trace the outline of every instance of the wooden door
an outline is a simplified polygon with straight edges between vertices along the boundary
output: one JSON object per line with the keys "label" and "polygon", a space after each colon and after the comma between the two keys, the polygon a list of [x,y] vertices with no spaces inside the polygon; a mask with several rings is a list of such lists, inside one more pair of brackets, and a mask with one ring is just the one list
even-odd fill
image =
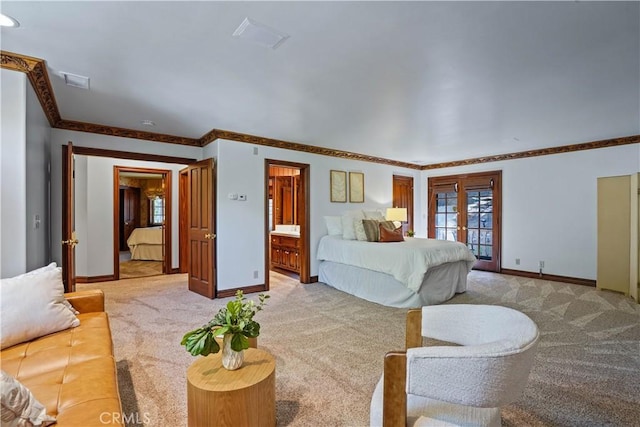
{"label": "wooden door", "polygon": [[478,258],[473,268],[481,270],[500,272],[501,244],[501,171],[488,172],[442,177],[428,178],[428,207],[429,217],[428,236],[435,239],[459,241],[465,243]]}
{"label": "wooden door", "polygon": [[75,229],[74,190],[74,165],[73,146],[70,141],[67,146],[62,146],[62,243],[62,275],[65,292],[74,292],[76,279],[75,268],[75,247],[78,242]]}
{"label": "wooden door", "polygon": [[414,205],[413,194],[414,190],[413,185],[413,177],[393,175],[393,207],[403,208],[407,208],[407,222],[403,224],[403,235],[409,230],[414,230]]}
{"label": "wooden door", "polygon": [[189,242],[188,237],[188,195],[189,186],[188,177],[188,168],[181,170],[179,176],[179,258],[179,273],[188,273],[188,246]]}
{"label": "wooden door", "polygon": [[121,197],[120,202],[122,206],[122,216],[121,220],[122,234],[122,238],[120,250],[128,250],[127,240],[130,236],[134,229],[140,227],[140,189],[130,187],[126,187],[121,189],[120,193]]}
{"label": "wooden door", "polygon": [[188,262],[189,290],[210,298],[214,298],[217,291],[215,281],[216,276],[215,257],[215,213],[214,209],[215,193],[215,184],[213,159],[207,159],[188,166],[187,172],[188,202]]}

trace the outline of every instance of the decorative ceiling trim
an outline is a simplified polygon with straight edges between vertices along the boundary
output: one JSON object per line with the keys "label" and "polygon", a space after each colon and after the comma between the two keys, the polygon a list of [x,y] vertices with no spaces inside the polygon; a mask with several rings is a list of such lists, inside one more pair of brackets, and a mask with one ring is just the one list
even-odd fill
{"label": "decorative ceiling trim", "polygon": [[640,143],[640,135],[631,135],[633,136],[622,137],[569,145],[545,148],[505,154],[468,159],[464,160],[425,165],[421,167],[421,170],[427,170],[463,166],[475,164],[518,159],[548,155],[565,153],[624,145]]}
{"label": "decorative ceiling trim", "polygon": [[421,165],[351,152],[279,140],[217,129],[213,129],[198,139],[129,129],[90,123],[67,120],[61,118],[49,78],[45,62],[41,59],[5,51],[0,51],[2,68],[26,73],[39,100],[50,125],[54,128],[158,142],[199,147],[203,147],[219,138],[240,142],[353,160],[363,161],[419,170],[429,170],[532,157],[640,143],[640,135],[636,135],[597,141],[490,156],[440,163]]}
{"label": "decorative ceiling trim", "polygon": [[2,68],[18,71],[26,73],[43,108],[45,114],[51,126],[54,127],[62,120],[57,105],[44,60],[14,53],[3,51],[1,53],[1,64]]}
{"label": "decorative ceiling trim", "polygon": [[74,154],[91,156],[117,158],[124,159],[133,160],[150,161],[162,163],[183,164],[188,165],[196,162],[196,159],[179,157],[168,156],[152,154],[139,153],[116,150],[102,149],[98,148],[82,147],[74,145],[72,149]]}
{"label": "decorative ceiling trim", "polygon": [[60,129],[84,132],[113,136],[137,139],[158,142],[192,146],[196,147],[200,147],[200,143],[199,139],[195,139],[171,135],[142,131],[116,127],[90,123],[66,120],[62,119],[55,127]]}
{"label": "decorative ceiling trim", "polygon": [[289,150],[300,151],[315,154],[348,159],[389,165],[413,169],[420,169],[420,165],[367,155],[352,152],[309,145],[261,137],[257,136],[222,130],[214,130],[217,138],[225,139],[234,141],[285,149]]}

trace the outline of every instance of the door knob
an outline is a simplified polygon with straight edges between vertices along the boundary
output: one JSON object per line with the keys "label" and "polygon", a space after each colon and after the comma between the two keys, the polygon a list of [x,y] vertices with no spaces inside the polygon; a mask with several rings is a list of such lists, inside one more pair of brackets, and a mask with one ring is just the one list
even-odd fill
{"label": "door knob", "polygon": [[211,240],[215,239],[216,235],[217,234],[208,233],[203,236],[207,239],[211,239]]}
{"label": "door knob", "polygon": [[77,240],[77,235],[75,229],[73,232],[72,230],[71,238],[67,240],[63,240],[60,242],[64,245],[68,245],[72,247],[70,248],[74,248],[79,242],[78,238]]}
{"label": "door knob", "polygon": [[463,230],[467,230],[467,227],[465,226],[462,227]]}
{"label": "door knob", "polygon": [[461,227],[459,226],[457,226],[457,230],[461,230]]}

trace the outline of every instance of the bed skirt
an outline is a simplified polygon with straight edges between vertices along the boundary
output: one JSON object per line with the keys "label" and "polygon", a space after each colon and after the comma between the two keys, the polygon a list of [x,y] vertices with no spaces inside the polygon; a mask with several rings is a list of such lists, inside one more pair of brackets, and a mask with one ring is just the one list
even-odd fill
{"label": "bed skirt", "polygon": [[441,303],[450,299],[457,293],[466,292],[468,264],[465,260],[441,265],[429,269],[426,273],[418,292],[413,291],[390,275],[363,268],[327,261],[320,261],[318,281],[366,300],[388,306],[402,308],[414,308]]}

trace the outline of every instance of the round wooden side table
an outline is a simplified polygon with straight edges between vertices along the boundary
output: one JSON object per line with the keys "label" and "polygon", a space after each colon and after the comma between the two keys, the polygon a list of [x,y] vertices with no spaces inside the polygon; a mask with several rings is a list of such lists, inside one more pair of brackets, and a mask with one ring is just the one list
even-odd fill
{"label": "round wooden side table", "polygon": [[275,402],[275,358],[267,352],[259,349],[250,348],[245,350],[243,366],[237,370],[229,371],[222,366],[221,352],[198,358],[187,370],[187,391],[188,427],[231,426],[274,427],[276,423]]}

